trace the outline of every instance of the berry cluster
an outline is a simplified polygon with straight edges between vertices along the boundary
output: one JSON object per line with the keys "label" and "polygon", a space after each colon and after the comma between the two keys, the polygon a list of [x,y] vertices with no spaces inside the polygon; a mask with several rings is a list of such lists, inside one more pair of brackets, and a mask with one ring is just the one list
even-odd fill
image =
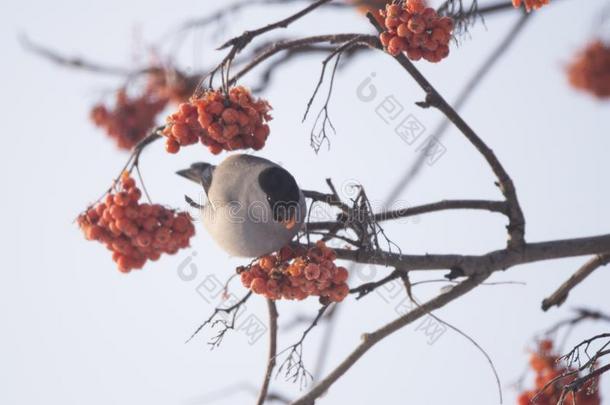
{"label": "berry cluster", "polygon": [[[557,355],[553,353],[553,342],[549,340],[543,340],[538,343],[537,351],[531,354],[530,361],[530,365],[536,376],[535,381],[536,389],[524,392],[518,397],[518,405],[528,405],[532,404],[541,405],[558,405],[563,387],[578,377],[574,375],[566,378],[562,378],[551,384],[549,383],[558,377],[574,370],[563,365]],[[563,402],[569,404],[576,403],[579,405],[600,405],[601,401],[598,390],[596,388],[598,382],[593,379],[588,382],[575,394],[569,393]],[[548,384],[550,384],[545,390],[544,387]],[[531,401],[536,397],[534,402]]]}
{"label": "berry cluster", "polygon": [[178,111],[167,118],[168,124],[163,132],[166,137],[166,150],[170,153],[177,153],[181,146],[191,145],[200,141],[214,154],[218,154],[223,150],[234,150],[251,148],[257,151],[263,147],[270,132],[267,123],[272,118],[269,114],[271,108],[267,101],[261,99],[255,100],[248,89],[238,86],[230,89],[227,94],[217,90],[208,90],[200,97],[192,98],[190,102],[181,104]]}
{"label": "berry cluster", "polygon": [[110,109],[102,104],[95,105],[91,111],[91,118],[95,125],[105,130],[109,136],[115,140],[119,148],[128,150],[132,148],[147,135],[148,131],[155,125],[155,117],[163,110],[167,103],[167,98],[162,97],[158,97],[150,93],[145,93],[139,97],[131,98],[127,95],[125,89],[120,89],[116,95],[115,105]]}
{"label": "berry cluster", "polygon": [[380,15],[384,18],[385,31],[380,34],[380,39],[387,52],[394,56],[404,51],[409,59],[416,61],[422,58],[430,62],[437,63],[449,55],[449,42],[452,37],[454,26],[453,20],[449,17],[440,17],[434,9],[427,7],[424,0],[407,0],[402,4],[388,4],[384,10],[379,10]]}
{"label": "berry cluster", "polygon": [[550,0],[512,0],[513,5],[515,8],[519,8],[523,2],[527,12],[529,12],[532,10],[537,10],[541,8],[541,7],[550,3]]}
{"label": "berry cluster", "polygon": [[192,221],[188,213],[175,211],[156,204],[139,203],[142,194],[135,182],[128,174],[124,173],[121,177],[120,188],[117,192],[108,194],[103,202],[98,203],[79,216],[77,221],[87,240],[94,240],[103,243],[113,254],[113,259],[117,264],[119,271],[126,273],[134,269],[141,269],[147,260],[157,260],[162,253],[175,254],[178,250],[189,246],[189,241],[195,232]]}
{"label": "berry cluster", "polygon": [[282,299],[301,300],[311,296],[320,296],[320,303],[341,302],[349,292],[347,284],[348,273],[346,269],[335,265],[336,253],[326,246],[324,242],[320,241],[313,247],[308,249],[285,247],[278,252],[261,257],[258,261],[246,267],[241,267],[237,269],[244,287],[251,289],[254,293],[263,295],[272,300]]}
{"label": "berry cluster", "polygon": [[573,87],[589,92],[600,98],[605,98],[610,97],[610,47],[597,40],[588,45],[576,58],[570,65],[567,70],[569,81]]}

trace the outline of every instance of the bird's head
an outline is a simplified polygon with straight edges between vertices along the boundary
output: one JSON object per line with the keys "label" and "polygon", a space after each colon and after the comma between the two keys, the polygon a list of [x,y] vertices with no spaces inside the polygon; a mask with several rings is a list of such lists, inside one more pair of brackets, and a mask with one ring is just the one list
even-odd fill
{"label": "bird's head", "polygon": [[258,177],[258,183],[265,194],[272,211],[273,219],[283,224],[287,229],[291,229],[301,220],[304,213],[299,212],[301,195],[300,190],[293,176],[286,170],[278,166],[272,166],[261,171]]}
{"label": "bird's head", "polygon": [[198,184],[202,185],[207,194],[210,185],[212,180],[212,176],[215,166],[208,163],[202,162],[198,162],[192,164],[189,168],[178,171],[175,173]]}

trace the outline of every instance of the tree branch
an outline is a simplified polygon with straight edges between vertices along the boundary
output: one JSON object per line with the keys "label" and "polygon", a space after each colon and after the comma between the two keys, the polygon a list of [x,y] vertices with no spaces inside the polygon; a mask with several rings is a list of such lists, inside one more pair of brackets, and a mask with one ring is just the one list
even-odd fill
{"label": "tree branch", "polygon": [[277,325],[278,313],[274,300],[267,299],[267,303],[269,316],[269,352],[265,374],[257,401],[257,405],[263,405],[266,401],[271,377],[276,363],[277,341],[277,332],[278,330]]}
{"label": "tree branch", "polygon": [[344,43],[352,40],[357,37],[362,37],[360,42],[366,42],[370,44],[375,41],[375,37],[371,36],[353,33],[341,34],[320,35],[291,40],[286,40],[273,43],[260,52],[254,59],[243,67],[233,76],[228,81],[229,85],[233,85],[242,77],[258,65],[276,54],[285,50],[307,49],[312,45],[321,43],[338,44]]}
{"label": "tree branch", "polygon": [[376,221],[385,221],[400,218],[447,210],[467,209],[476,210],[486,210],[491,212],[495,212],[508,215],[507,203],[503,201],[473,200],[442,200],[442,201],[413,207],[378,213],[374,217]]}
{"label": "tree branch", "polygon": [[[508,247],[516,249],[524,245],[525,221],[512,180],[495,154],[486,144],[462,118],[420,72],[406,56],[400,54],[394,57],[426,93],[426,98],[424,102],[416,103],[423,108],[435,107],[445,115],[462,133],[485,159],[497,178],[497,183],[509,206],[509,223],[508,227],[509,235]],[[368,18],[380,33],[384,31],[372,15],[368,12]],[[381,49],[380,41],[377,47]]]}
{"label": "tree branch", "polygon": [[233,47],[239,51],[249,44],[254,38],[258,36],[279,28],[286,28],[292,23],[303,17],[320,6],[333,0],[318,0],[296,13],[286,18],[251,31],[245,31],[242,35],[232,38],[219,47],[218,50],[225,49],[229,47]]}
{"label": "tree branch", "polygon": [[[526,24],[526,22],[531,20],[531,14],[524,13],[483,63],[472,75],[458,95],[453,104],[454,110],[459,111],[468,100],[474,91],[504,54],[516,40]],[[395,200],[417,176],[423,168],[427,158],[426,153],[421,153],[406,171],[404,175],[394,187],[386,199],[391,201]],[[443,137],[451,122],[444,116],[439,124],[431,131],[432,135],[439,141]]]}
{"label": "tree branch", "polygon": [[549,297],[544,299],[541,306],[544,311],[546,311],[554,306],[560,306],[567,299],[569,292],[597,269],[610,263],[610,254],[601,254],[590,260],[586,263],[567,280],[553,293]]}
{"label": "tree branch", "polygon": [[428,313],[441,307],[467,293],[482,283],[488,277],[485,275],[475,275],[425,303],[377,330],[371,333],[364,334],[362,338],[362,343],[335,368],[328,376],[323,379],[306,394],[292,403],[292,405],[310,405],[343,375],[371,348],[377,343],[396,331],[420,318]]}
{"label": "tree branch", "polygon": [[490,252],[480,255],[439,254],[411,255],[379,251],[350,250],[346,249],[335,249],[338,258],[366,264],[373,264],[391,267],[396,267],[406,270],[440,270],[453,269],[464,275],[468,276],[481,273],[485,274],[523,264],[547,260],[581,256],[592,255],[610,251],[610,234],[597,236],[532,243],[527,243],[518,251],[507,248]]}

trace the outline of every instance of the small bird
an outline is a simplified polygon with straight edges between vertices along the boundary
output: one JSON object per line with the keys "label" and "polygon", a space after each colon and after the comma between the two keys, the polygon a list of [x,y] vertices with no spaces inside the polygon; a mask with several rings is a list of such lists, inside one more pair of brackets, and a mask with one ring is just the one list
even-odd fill
{"label": "small bird", "polygon": [[178,171],[177,174],[201,185],[207,196],[207,203],[197,207],[201,209],[203,224],[214,240],[230,255],[240,257],[259,257],[277,250],[289,243],[302,227],[306,211],[305,199],[293,176],[280,166],[266,159],[246,154],[237,154],[228,157],[217,166],[201,162],[192,164],[190,168]]}

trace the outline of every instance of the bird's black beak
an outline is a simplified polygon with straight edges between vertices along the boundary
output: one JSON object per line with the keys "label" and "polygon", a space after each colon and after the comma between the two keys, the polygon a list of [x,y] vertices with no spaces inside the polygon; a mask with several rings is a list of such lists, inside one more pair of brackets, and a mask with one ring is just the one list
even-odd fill
{"label": "bird's black beak", "polygon": [[211,171],[213,167],[210,163],[199,162],[193,164],[187,169],[180,170],[175,173],[180,176],[190,180],[198,184],[205,184],[208,177],[210,177]]}
{"label": "bird's black beak", "polygon": [[201,183],[201,172],[195,168],[191,167],[191,168],[180,170],[176,172],[176,174],[199,184]]}
{"label": "bird's black beak", "polygon": [[180,170],[175,173],[179,175],[200,185],[204,188],[205,193],[207,194],[212,182],[213,172],[216,167],[208,163],[200,162],[191,165],[191,167],[187,169]]}

